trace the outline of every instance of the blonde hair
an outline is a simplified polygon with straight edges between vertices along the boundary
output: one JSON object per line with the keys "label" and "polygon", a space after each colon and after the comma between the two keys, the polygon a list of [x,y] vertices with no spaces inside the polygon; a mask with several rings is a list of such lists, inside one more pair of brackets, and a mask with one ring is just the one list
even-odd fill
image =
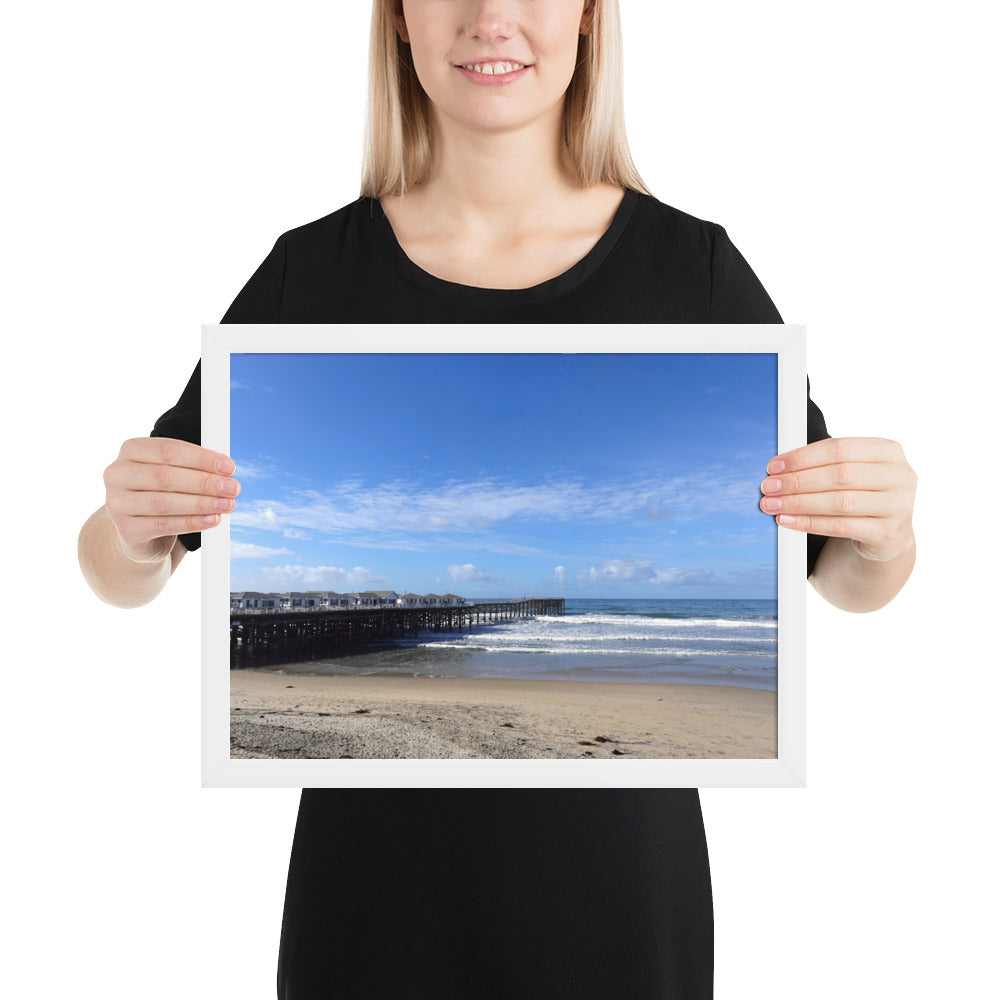
{"label": "blonde hair", "polygon": [[[429,98],[418,81],[409,46],[399,37],[394,18],[394,0],[373,0],[369,50],[369,76],[360,196],[377,198],[401,194],[428,177],[431,161]],[[607,182],[649,194],[632,160],[626,138],[623,104],[623,50],[618,0],[596,0],[592,34],[579,36],[577,66],[565,96],[564,142],[583,188]]]}

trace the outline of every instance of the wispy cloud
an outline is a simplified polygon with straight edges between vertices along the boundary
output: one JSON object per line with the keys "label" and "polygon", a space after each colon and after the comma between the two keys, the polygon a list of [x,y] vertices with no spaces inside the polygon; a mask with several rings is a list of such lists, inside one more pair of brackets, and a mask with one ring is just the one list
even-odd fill
{"label": "wispy cloud", "polygon": [[259,389],[268,392],[272,392],[273,387],[242,380],[230,379],[230,390],[246,390]]}
{"label": "wispy cloud", "polygon": [[261,480],[274,477],[280,474],[280,469],[273,461],[259,458],[255,460],[244,461],[237,457],[233,457],[236,464],[235,478],[240,481],[247,480]]}
{"label": "wispy cloud", "polygon": [[294,555],[295,553],[285,548],[271,548],[250,543],[232,541],[230,547],[230,560],[247,559],[262,559],[282,555]]}
{"label": "wispy cloud", "polygon": [[343,567],[325,566],[286,565],[282,566],[260,567],[248,572],[244,570],[244,578],[239,586],[233,581],[234,589],[259,589],[269,592],[312,589],[316,590],[351,591],[368,588],[370,584],[382,582],[383,578],[371,570],[360,566],[349,569]]}
{"label": "wispy cloud", "polygon": [[560,582],[564,582],[566,579],[567,568],[561,565],[554,568],[554,579]]}
{"label": "wispy cloud", "polygon": [[707,584],[724,582],[729,579],[726,574],[720,575],[708,570],[674,568],[656,569],[652,561],[628,559],[611,559],[601,563],[600,567],[592,566],[581,572],[576,574],[576,580],[583,583],[596,582],[606,583],[638,581],[652,585],[669,586],[681,586]]}
{"label": "wispy cloud", "polygon": [[602,563],[600,569],[593,566],[577,575],[577,581],[631,581],[638,580],[649,581],[654,579],[656,575],[652,562],[628,559],[612,559]]}
{"label": "wispy cloud", "polygon": [[673,516],[673,512],[663,507],[659,501],[651,498],[647,502],[645,508],[645,514],[651,520],[658,521],[665,520]]}
{"label": "wispy cloud", "polygon": [[675,568],[663,570],[658,570],[650,582],[657,585],[668,586],[683,586],[724,583],[730,580],[729,574],[717,574],[711,571]]}
{"label": "wispy cloud", "polygon": [[356,548],[419,552],[438,551],[444,549],[464,549],[488,551],[493,554],[558,557],[558,553],[533,546],[496,540],[492,537],[477,538],[473,535],[434,535],[421,538],[396,534],[388,534],[383,536],[359,535],[346,538],[331,538],[319,539],[321,543]]}
{"label": "wispy cloud", "polygon": [[526,484],[490,478],[466,482],[452,481],[430,487],[398,480],[369,487],[355,480],[341,483],[325,491],[307,490],[293,491],[287,499],[264,499],[242,504],[231,516],[232,523],[246,527],[286,531],[293,528],[343,539],[361,534],[393,538],[405,537],[439,545],[443,536],[482,535],[503,524],[552,521],[620,522],[632,519],[690,518],[711,513],[745,513],[755,511],[760,476],[719,469],[704,469],[673,478],[642,477],[619,481],[589,482],[574,480]]}
{"label": "wispy cloud", "polygon": [[449,565],[445,568],[453,580],[459,582],[488,581],[496,581],[497,579],[490,571],[478,568],[472,563],[461,565]]}

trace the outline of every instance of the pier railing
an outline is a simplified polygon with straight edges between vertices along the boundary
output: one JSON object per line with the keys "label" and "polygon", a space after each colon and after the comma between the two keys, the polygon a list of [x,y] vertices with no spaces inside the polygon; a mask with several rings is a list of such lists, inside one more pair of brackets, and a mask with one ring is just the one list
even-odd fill
{"label": "pier railing", "polygon": [[565,613],[565,598],[524,598],[449,606],[404,607],[392,606],[346,609],[316,607],[273,610],[233,610],[230,621],[230,667],[240,668],[306,661],[328,657],[373,643],[431,631],[458,631],[479,625],[542,615],[561,615]]}

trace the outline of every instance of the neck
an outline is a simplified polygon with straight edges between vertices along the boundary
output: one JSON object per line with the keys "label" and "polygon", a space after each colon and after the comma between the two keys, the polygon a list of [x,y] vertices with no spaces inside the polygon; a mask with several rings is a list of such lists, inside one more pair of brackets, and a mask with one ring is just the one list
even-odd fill
{"label": "neck", "polygon": [[561,108],[557,114],[510,132],[471,130],[450,121],[445,128],[436,115],[433,123],[434,151],[430,177],[419,186],[422,199],[458,227],[469,229],[486,228],[493,232],[521,229],[530,220],[534,227],[565,197],[581,188],[561,139]]}

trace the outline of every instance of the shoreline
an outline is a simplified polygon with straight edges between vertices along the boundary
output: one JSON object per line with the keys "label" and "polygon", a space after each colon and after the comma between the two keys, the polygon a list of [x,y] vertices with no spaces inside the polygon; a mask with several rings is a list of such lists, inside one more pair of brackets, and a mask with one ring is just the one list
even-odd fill
{"label": "shoreline", "polygon": [[230,671],[231,759],[314,759],[351,758],[381,759],[502,758],[765,759],[777,757],[777,693],[736,686],[630,682],[379,676],[317,676],[242,669]]}

